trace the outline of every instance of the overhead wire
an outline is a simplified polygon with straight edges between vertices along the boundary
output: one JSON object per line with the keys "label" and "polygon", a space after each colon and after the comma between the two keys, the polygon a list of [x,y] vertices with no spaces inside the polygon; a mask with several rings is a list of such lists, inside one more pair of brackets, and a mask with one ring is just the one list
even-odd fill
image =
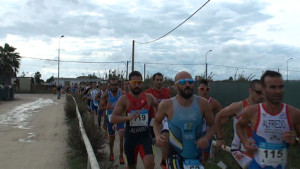
{"label": "overhead wire", "polygon": [[135,43],[140,44],[148,44],[159,40],[165,37],[174,31],[183,24],[187,21],[192,17],[206,5],[210,0],[208,0],[199,8],[191,15],[181,23],[177,26],[165,34],[158,38],[147,42],[139,42],[135,41]]}
{"label": "overhead wire", "polygon": [[[198,63],[197,64],[193,63],[173,63],[155,62],[136,62],[134,63],[147,64],[164,65],[192,65],[190,66],[197,65],[204,65],[206,64],[202,64]],[[126,61],[113,61],[115,62],[109,61],[100,62],[82,61],[72,61],[60,60],[60,62],[78,63],[124,63]],[[246,69],[259,70],[263,70],[265,69],[259,68],[241,67],[233,66],[221,65],[213,64],[209,64],[207,65],[213,66],[229,68],[240,69]],[[38,58],[28,57],[20,56],[23,58],[39,60],[50,61],[59,61],[56,59],[46,59]],[[296,70],[288,70],[291,72],[300,72],[300,71]],[[132,61],[127,61],[130,62]]]}
{"label": "overhead wire", "polygon": [[[124,61],[116,61],[112,62],[104,61],[100,62],[94,61],[75,61],[65,60],[61,60],[58,62],[62,62],[77,63],[124,63]],[[26,57],[22,56],[22,58],[33,59],[39,60],[50,61],[59,61],[56,59],[44,59],[40,58]]]}

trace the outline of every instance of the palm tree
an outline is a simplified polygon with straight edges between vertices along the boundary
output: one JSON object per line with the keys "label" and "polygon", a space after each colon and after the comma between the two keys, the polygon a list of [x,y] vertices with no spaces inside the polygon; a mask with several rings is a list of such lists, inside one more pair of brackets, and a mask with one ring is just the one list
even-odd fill
{"label": "palm tree", "polygon": [[0,46],[0,83],[5,84],[10,84],[11,82],[11,78],[16,76],[18,72],[18,70],[20,66],[20,61],[21,57],[18,52],[15,52],[16,48],[13,47],[6,43],[5,43],[4,47]]}

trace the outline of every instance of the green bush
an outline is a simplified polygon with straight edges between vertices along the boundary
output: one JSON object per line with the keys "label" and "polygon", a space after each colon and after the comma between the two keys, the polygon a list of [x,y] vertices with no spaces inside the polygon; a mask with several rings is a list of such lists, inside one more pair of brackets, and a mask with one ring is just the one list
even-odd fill
{"label": "green bush", "polygon": [[76,117],[76,106],[73,99],[70,95],[67,95],[66,100],[66,102],[64,106],[65,114],[67,120],[75,119]]}

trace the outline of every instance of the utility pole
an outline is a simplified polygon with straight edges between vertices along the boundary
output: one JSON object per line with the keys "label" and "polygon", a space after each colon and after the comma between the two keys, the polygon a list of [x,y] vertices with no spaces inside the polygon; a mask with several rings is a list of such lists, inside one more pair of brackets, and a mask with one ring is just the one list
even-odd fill
{"label": "utility pole", "polygon": [[145,76],[146,72],[146,64],[144,64],[144,81],[146,78]]}
{"label": "utility pole", "polygon": [[126,64],[126,78],[124,79],[128,79],[128,65],[129,61],[127,61]]}
{"label": "utility pole", "polygon": [[294,58],[290,58],[288,59],[287,60],[287,82],[288,80],[288,61]]}
{"label": "utility pole", "polygon": [[133,39],[132,46],[132,71],[134,71],[134,49],[135,41]]}
{"label": "utility pole", "polygon": [[205,68],[205,77],[207,80],[207,54],[210,52],[212,52],[212,50],[208,50],[205,55],[205,63],[206,67]]}
{"label": "utility pole", "polygon": [[63,39],[64,35],[61,35],[61,37],[59,39],[58,54],[58,82],[57,86],[59,86],[59,82],[60,78],[59,76],[60,68],[60,41],[62,37]]}

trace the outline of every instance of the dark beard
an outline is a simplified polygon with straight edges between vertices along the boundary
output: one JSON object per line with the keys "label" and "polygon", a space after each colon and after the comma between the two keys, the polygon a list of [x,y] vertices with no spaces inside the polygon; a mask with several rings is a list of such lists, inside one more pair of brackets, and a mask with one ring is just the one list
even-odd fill
{"label": "dark beard", "polygon": [[141,93],[141,89],[137,87],[133,88],[130,88],[133,94],[136,95],[140,94]]}
{"label": "dark beard", "polygon": [[111,89],[112,92],[115,93],[119,90],[117,89]]}
{"label": "dark beard", "polygon": [[183,98],[188,99],[192,97],[193,95],[193,89],[189,87],[186,88],[182,90],[183,89],[179,89],[179,93]]}

